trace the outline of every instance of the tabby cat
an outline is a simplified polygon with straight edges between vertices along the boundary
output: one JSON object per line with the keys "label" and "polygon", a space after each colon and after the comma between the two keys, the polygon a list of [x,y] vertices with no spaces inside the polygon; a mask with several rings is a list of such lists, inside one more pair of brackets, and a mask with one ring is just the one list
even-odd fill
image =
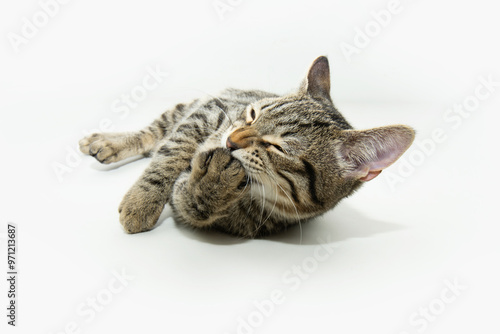
{"label": "tabby cat", "polygon": [[124,197],[119,207],[120,221],[127,233],[143,232],[153,228],[166,204],[170,203],[177,220],[196,228],[214,229],[245,238],[253,238],[277,232],[322,214],[333,208],[341,199],[351,194],[365,182],[374,178],[395,161],[408,149],[414,138],[414,132],[409,126],[395,125],[355,131],[333,105],[330,95],[330,75],[327,57],[319,57],[312,64],[300,88],[292,94],[281,96],[261,91],[225,90],[219,97],[196,100],[188,104],[179,104],[141,131],[129,133],[95,133],[79,142],[81,151],[94,157],[101,163],[108,164],[136,155],[152,154],[152,162]]}

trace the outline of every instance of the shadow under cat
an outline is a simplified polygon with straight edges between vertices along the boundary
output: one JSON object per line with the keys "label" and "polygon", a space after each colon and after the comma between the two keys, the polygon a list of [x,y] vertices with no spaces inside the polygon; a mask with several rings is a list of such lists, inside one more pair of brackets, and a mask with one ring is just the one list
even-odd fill
{"label": "shadow under cat", "polygon": [[[300,245],[316,245],[328,242],[338,242],[356,238],[367,238],[380,234],[394,232],[405,228],[403,225],[375,220],[365,216],[348,205],[342,203],[337,206],[335,210],[323,216],[315,218],[300,225],[296,225],[291,227],[287,230],[280,233],[262,238],[260,240]],[[218,245],[230,245],[251,242],[252,239],[239,238],[216,231],[197,230],[180,223],[175,222],[176,227],[186,236],[197,241]],[[160,218],[159,225],[171,216],[171,209],[166,209]]]}

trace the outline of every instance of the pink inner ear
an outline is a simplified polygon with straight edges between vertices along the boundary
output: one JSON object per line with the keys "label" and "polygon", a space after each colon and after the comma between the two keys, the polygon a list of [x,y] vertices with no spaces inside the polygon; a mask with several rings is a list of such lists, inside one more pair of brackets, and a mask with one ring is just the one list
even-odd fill
{"label": "pink inner ear", "polygon": [[362,181],[369,181],[373,179],[379,175],[382,171],[383,170],[378,170],[380,171],[369,171],[367,175],[359,179]]}
{"label": "pink inner ear", "polygon": [[358,179],[365,182],[371,180],[378,176],[382,171],[384,169],[393,163],[398,157],[395,153],[390,151],[388,152],[377,152],[378,154],[374,161],[368,162],[360,168],[355,172],[355,177],[360,178]]}
{"label": "pink inner ear", "polygon": [[[376,142],[377,146],[372,152],[375,151],[375,154],[369,154],[360,165],[356,171],[352,175],[362,181],[366,182],[371,180],[378,176],[382,171],[396,161],[406,148],[399,145],[390,146],[383,142]],[[369,145],[365,145],[361,148],[365,148]]]}
{"label": "pink inner ear", "polygon": [[345,158],[353,165],[355,169],[348,172],[346,176],[356,178],[362,181],[370,181],[380,174],[382,170],[394,163],[410,146],[414,138],[414,130],[408,127],[400,125],[396,125],[364,130],[349,130],[345,132],[350,136],[346,142],[348,146],[344,153]]}

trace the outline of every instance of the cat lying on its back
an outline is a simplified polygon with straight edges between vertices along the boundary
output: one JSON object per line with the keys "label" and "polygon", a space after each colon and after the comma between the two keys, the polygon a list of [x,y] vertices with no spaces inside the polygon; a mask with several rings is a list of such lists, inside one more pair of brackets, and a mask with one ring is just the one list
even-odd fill
{"label": "cat lying on its back", "polygon": [[124,197],[119,207],[120,221],[127,232],[132,233],[146,231],[154,227],[165,205],[170,202],[177,219],[193,227],[217,229],[234,235],[251,238],[276,232],[324,213],[394,162],[408,149],[414,138],[414,130],[401,124],[364,130],[354,130],[333,105],[330,95],[330,77],[327,57],[319,57],[314,62],[300,88],[293,94],[282,96],[260,91],[225,90],[218,98],[207,100],[196,100],[188,104],[180,104],[168,111],[146,128],[138,132],[94,134],[80,141],[80,150],[105,164],[116,162],[134,155],[153,153],[151,164]]}

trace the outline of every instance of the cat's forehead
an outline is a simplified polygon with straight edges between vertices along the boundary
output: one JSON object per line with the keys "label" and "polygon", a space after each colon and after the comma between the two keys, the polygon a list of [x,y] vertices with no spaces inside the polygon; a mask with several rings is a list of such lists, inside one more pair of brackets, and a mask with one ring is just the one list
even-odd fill
{"label": "cat's forehead", "polygon": [[301,95],[286,95],[286,96],[266,98],[253,102],[247,106],[247,113],[253,109],[257,115],[261,120],[254,123],[258,127],[265,127],[268,132],[270,127],[291,127],[295,128],[295,132],[305,134],[330,127],[340,130],[353,129],[350,125],[332,104],[326,105],[315,100]]}
{"label": "cat's forehead", "polygon": [[269,110],[273,110],[278,108],[282,106],[286,103],[291,103],[295,102],[295,99],[291,98],[283,97],[270,97],[268,98],[264,98],[256,101],[250,104],[250,107],[257,109],[260,111]]}
{"label": "cat's forehead", "polygon": [[317,145],[330,145],[329,143],[337,138],[341,130],[331,116],[327,111],[315,112],[308,112],[304,108],[291,106],[286,109],[280,111],[270,110],[261,111],[261,115],[253,125],[262,136],[274,137],[286,142],[299,141],[306,145],[314,143]]}
{"label": "cat's forehead", "polygon": [[293,96],[287,96],[289,97],[267,98],[253,102],[247,106],[247,112],[254,110],[257,117],[262,119],[255,122],[257,126],[262,126],[266,124],[277,124],[285,126],[290,125],[290,126],[303,124],[307,124],[311,125],[313,121],[318,121],[324,125],[324,123],[331,123],[333,126],[334,115],[322,105],[311,99],[303,99]]}
{"label": "cat's forehead", "polygon": [[293,123],[299,118],[308,118],[309,116],[308,111],[316,108],[314,101],[309,101],[298,98],[294,96],[283,96],[285,97],[271,98],[267,98],[256,101],[250,104],[247,108],[247,110],[254,109],[258,115],[270,121],[274,120],[277,121],[284,121],[288,120]]}

